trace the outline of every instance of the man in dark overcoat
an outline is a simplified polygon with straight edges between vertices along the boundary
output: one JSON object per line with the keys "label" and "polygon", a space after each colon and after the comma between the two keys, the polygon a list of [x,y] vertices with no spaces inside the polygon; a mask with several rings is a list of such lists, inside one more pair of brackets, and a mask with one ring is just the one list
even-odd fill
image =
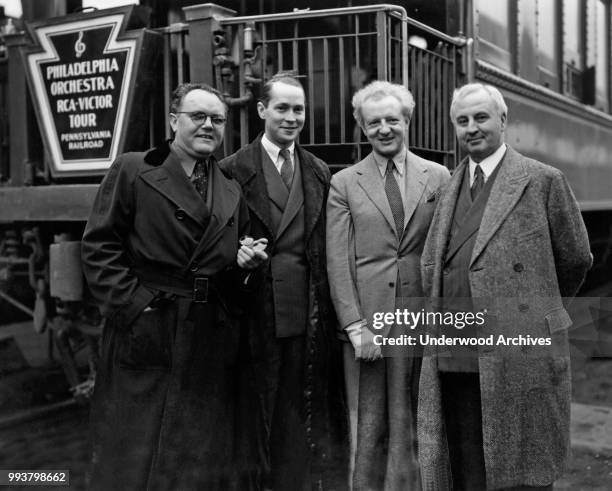
{"label": "man in dark overcoat", "polygon": [[326,271],[325,248],[325,207],[331,174],[326,164],[296,143],[305,119],[305,94],[300,82],[291,74],[279,73],[265,84],[262,97],[257,106],[259,115],[265,121],[265,132],[248,145],[220,163],[241,185],[251,215],[251,233],[255,238],[267,237],[270,261],[263,269],[262,287],[252,299],[250,310],[253,348],[265,417],[262,446],[268,458],[269,466],[266,487],[276,490],[301,490],[322,487],[329,490],[332,459],[330,452],[331,432],[330,415],[341,416],[341,409],[329,410],[329,387],[342,375],[330,364],[334,342],[332,316]]}
{"label": "man in dark overcoat", "polygon": [[266,255],[239,250],[239,239],[248,227],[248,213],[238,185],[221,171],[211,154],[222,142],[227,108],[219,92],[201,84],[182,84],[173,93],[169,119],[176,138],[171,143],[147,152],[122,154],[111,166],[98,191],[82,242],[83,268],[92,294],[106,319],[102,341],[102,355],[96,381],[91,416],[94,455],[91,490],[248,489],[256,484],[258,466],[248,458],[248,431],[254,424],[237,416],[248,414],[238,404],[249,405],[246,387],[249,382],[242,377],[246,342],[236,321],[238,293],[246,275],[235,264],[251,269]]}
{"label": "man in dark overcoat", "polygon": [[[450,112],[459,143],[470,155],[453,175],[438,204],[421,259],[424,293],[452,305],[487,313],[488,320],[475,335],[493,336],[494,344],[479,346],[474,352],[450,353],[454,356],[424,356],[421,375],[418,422],[418,446],[424,490],[552,490],[553,482],[563,474],[569,456],[570,378],[568,331],[572,321],[564,307],[578,290],[592,262],[586,229],[577,203],[564,175],[557,169],[521,155],[504,142],[508,109],[499,90],[476,82],[455,90]],[[550,348],[526,344],[515,345],[521,338],[551,342]],[[511,346],[499,342],[499,336],[514,340]]]}

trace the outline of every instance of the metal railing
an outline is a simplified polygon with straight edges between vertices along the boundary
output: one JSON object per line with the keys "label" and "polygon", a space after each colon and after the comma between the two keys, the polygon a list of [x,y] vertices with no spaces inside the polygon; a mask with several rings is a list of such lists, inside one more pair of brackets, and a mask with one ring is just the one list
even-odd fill
{"label": "metal railing", "polygon": [[[345,166],[362,158],[369,147],[352,116],[351,100],[353,93],[371,80],[382,79],[407,85],[413,93],[417,105],[410,129],[409,144],[412,149],[452,168],[455,164],[456,144],[448,113],[452,91],[458,83],[457,75],[460,70],[460,54],[465,43],[464,39],[451,37],[407,17],[404,8],[391,5],[357,7],[228,18],[219,20],[232,47],[232,53],[239,55],[237,77],[230,83],[235,96],[244,96],[250,79],[242,68],[241,52],[252,50],[253,56],[249,63],[254,75],[264,81],[280,70],[294,70],[301,75],[307,98],[307,111],[305,127],[300,136],[300,143],[324,159],[332,166]],[[253,139],[262,127],[253,101],[235,110],[233,129],[226,136],[230,152]],[[257,32],[251,48],[249,39],[245,47],[245,32],[253,29]],[[410,36],[417,36],[428,45],[417,47],[409,44]],[[256,99],[259,86],[251,85]]]}

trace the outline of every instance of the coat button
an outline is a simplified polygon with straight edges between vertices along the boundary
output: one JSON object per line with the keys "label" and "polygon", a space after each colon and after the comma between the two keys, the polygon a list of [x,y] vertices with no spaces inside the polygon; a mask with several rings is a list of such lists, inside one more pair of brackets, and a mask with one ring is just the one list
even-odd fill
{"label": "coat button", "polygon": [[520,304],[518,308],[519,308],[519,311],[524,312],[528,311],[529,310],[529,306],[526,304]]}
{"label": "coat button", "polygon": [[443,273],[446,277],[447,276],[450,274],[450,270],[447,268],[446,267],[443,271]]}
{"label": "coat button", "polygon": [[395,283],[393,282],[389,282],[389,287],[394,287],[395,285]]}
{"label": "coat button", "polygon": [[524,267],[522,263],[518,263],[514,264],[513,268],[515,272],[522,272],[524,269]]}
{"label": "coat button", "polygon": [[198,272],[199,268],[198,265],[193,265],[190,269],[191,272],[194,273]]}
{"label": "coat button", "polygon": [[186,211],[180,208],[175,211],[175,218],[180,221],[184,220],[186,216]]}

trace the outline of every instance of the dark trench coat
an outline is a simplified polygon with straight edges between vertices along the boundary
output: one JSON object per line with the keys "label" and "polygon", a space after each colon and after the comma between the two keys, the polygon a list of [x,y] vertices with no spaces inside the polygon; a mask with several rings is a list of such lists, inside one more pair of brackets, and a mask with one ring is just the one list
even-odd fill
{"label": "dark trench coat", "polygon": [[[213,165],[213,204],[209,212],[173,154],[167,146],[144,153],[131,153],[118,157],[100,186],[82,242],[84,272],[93,295],[107,319],[102,342],[102,356],[97,378],[91,416],[94,461],[90,489],[111,490],[164,489],[250,489],[257,479],[258,470],[254,448],[251,454],[249,434],[256,424],[248,395],[250,387],[247,350],[239,323],[235,322],[243,275],[235,265],[239,239],[248,225],[248,214],[237,184]],[[191,297],[194,277],[209,277],[209,303],[193,303]],[[143,311],[159,295],[154,309]]]}

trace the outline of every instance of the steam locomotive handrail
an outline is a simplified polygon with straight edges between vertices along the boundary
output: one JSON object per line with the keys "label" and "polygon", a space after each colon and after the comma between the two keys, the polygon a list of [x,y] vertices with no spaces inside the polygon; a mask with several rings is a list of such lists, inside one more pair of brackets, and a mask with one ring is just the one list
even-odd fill
{"label": "steam locomotive handrail", "polygon": [[397,16],[400,20],[427,33],[435,36],[448,43],[461,47],[465,45],[466,39],[462,37],[454,37],[446,34],[418,21],[408,17],[406,10],[402,7],[390,4],[381,4],[377,5],[371,5],[329,9],[315,10],[298,10],[290,12],[237,17],[218,19],[220,25],[227,25],[240,24],[248,22],[263,22],[283,20],[293,20],[298,14],[301,19],[308,18],[327,17],[342,14],[359,14],[366,13],[387,12],[391,15]]}

